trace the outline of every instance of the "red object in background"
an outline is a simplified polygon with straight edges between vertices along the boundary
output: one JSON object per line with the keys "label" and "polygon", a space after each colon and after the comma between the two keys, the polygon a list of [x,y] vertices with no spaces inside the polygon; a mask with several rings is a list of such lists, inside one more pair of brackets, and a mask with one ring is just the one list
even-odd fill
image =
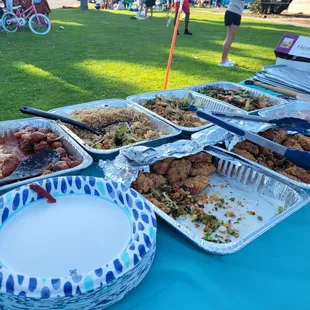
{"label": "red object in background", "polygon": [[[36,3],[35,5],[37,12],[42,14],[46,15],[50,14],[51,10],[47,0],[43,0],[39,3]],[[16,3],[16,5],[21,5],[25,7],[26,9],[30,7],[32,3],[32,0],[17,0]]]}
{"label": "red object in background", "polygon": [[42,187],[40,185],[36,184],[30,184],[29,188],[34,191],[38,194],[45,198],[46,198],[48,203],[56,203],[56,199],[48,192]]}

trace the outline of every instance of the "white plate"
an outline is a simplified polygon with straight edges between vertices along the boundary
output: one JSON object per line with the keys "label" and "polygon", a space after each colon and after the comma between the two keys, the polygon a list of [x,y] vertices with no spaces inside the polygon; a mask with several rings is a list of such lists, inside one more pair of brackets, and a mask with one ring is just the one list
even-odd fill
{"label": "white plate", "polygon": [[147,273],[153,260],[156,248],[156,218],[147,200],[135,191],[115,182],[93,177],[68,176],[43,180],[38,183],[56,199],[56,203],[48,203],[47,200],[26,186],[13,190],[0,197],[0,305],[7,305],[2,309],[29,309],[30,307],[46,309],[93,309],[100,304],[100,309],[110,305],[120,299],[139,283]]}

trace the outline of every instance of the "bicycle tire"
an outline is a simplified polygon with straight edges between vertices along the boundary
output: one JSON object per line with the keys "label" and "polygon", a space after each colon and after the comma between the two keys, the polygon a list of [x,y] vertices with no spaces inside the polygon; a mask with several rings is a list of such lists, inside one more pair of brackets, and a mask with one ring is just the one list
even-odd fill
{"label": "bicycle tire", "polygon": [[[39,13],[31,16],[28,23],[30,30],[35,34],[42,35],[46,35],[51,29],[51,23],[48,17],[43,14]],[[45,27],[46,27],[44,32],[40,32],[35,30],[33,26],[33,24],[35,24],[37,25],[38,18],[42,19],[45,23]]]}
{"label": "bicycle tire", "polygon": [[[18,27],[18,18],[15,13],[9,12],[5,12],[2,17],[2,26],[5,31],[11,33],[15,33],[17,31]],[[10,19],[15,18],[16,22],[15,27],[11,29],[12,28],[8,28],[7,21],[10,15],[11,16]]]}

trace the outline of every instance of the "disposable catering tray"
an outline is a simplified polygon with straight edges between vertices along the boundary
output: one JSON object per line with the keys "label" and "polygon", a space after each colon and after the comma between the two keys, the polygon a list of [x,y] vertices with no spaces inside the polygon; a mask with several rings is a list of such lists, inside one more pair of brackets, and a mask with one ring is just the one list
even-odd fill
{"label": "disposable catering tray", "polygon": [[81,170],[85,169],[91,165],[93,161],[91,157],[69,136],[66,133],[56,122],[43,119],[39,118],[28,118],[24,119],[14,120],[0,122],[0,136],[8,136],[21,129],[28,126],[43,128],[48,128],[61,137],[60,140],[69,154],[74,157],[82,163],[74,168],[63,170],[46,175],[43,175],[1,186],[0,188],[0,192],[3,193],[16,187],[21,186],[28,183],[33,182],[44,179],[50,177],[54,177],[71,173],[76,173]]}
{"label": "disposable catering tray", "polygon": [[181,132],[168,124],[159,119],[155,118],[152,114],[142,109],[138,106],[132,104],[127,101],[120,99],[112,99],[108,100],[104,100],[96,101],[64,107],[50,110],[49,112],[55,113],[63,115],[68,116],[75,111],[86,108],[106,107],[125,108],[130,108],[147,115],[158,130],[164,130],[168,134],[157,139],[145,141],[138,142],[130,145],[108,150],[100,150],[89,146],[79,137],[71,130],[63,124],[59,124],[68,134],[82,146],[86,149],[89,154],[96,160],[103,159],[110,159],[116,156],[119,151],[130,146],[141,145],[155,146],[163,143],[167,143],[169,139],[176,136],[180,134]]}
{"label": "disposable catering tray", "polygon": [[[310,102],[296,101],[294,101],[294,102],[284,106],[276,106],[271,108],[267,111],[262,111],[258,113],[260,116],[269,117],[279,118],[282,117],[297,117],[302,116],[302,111],[307,111],[309,116],[310,114]],[[294,115],[291,114],[293,113]]]}
{"label": "disposable catering tray", "polygon": [[[235,158],[218,149],[211,147],[203,149],[196,142],[185,140],[164,145],[158,148],[132,148],[124,151],[112,162],[103,162],[102,166],[107,177],[115,181],[121,181],[127,185],[136,179],[139,171],[150,171],[150,165],[160,160],[170,157],[181,158],[202,151],[213,155],[216,163],[216,173],[209,175],[210,183],[203,191],[210,197],[216,195],[221,198],[222,207],[215,208],[216,204],[209,199],[209,203],[204,206],[204,211],[209,214],[215,215],[218,219],[226,222],[231,219],[232,228],[238,230],[239,236],[231,236],[230,243],[216,243],[204,240],[204,224],[194,223],[189,215],[173,218],[152,204],[155,213],[203,250],[216,254],[229,254],[237,251],[302,207],[310,201],[309,195],[301,189],[290,184],[271,174],[262,168],[258,168],[240,159]],[[227,211],[235,213],[233,218],[227,217]]]}
{"label": "disposable catering tray", "polygon": [[[181,99],[185,98],[188,94],[190,90],[184,89],[175,89],[173,90],[159,91],[141,94],[136,95],[127,97],[127,100],[141,107],[149,113],[173,126],[178,129],[184,132],[189,133],[193,133],[209,127],[214,125],[211,123],[198,127],[186,127],[177,125],[163,117],[152,111],[146,108],[141,105],[140,101],[147,99],[147,100],[155,98],[155,96],[163,96],[169,98],[175,97]],[[195,104],[202,105],[202,109],[207,110],[219,111],[224,112],[229,112],[245,114],[246,112],[241,109],[225,103],[216,99],[204,96],[200,94],[194,92],[190,92],[193,97]]]}
{"label": "disposable catering tray", "polygon": [[[246,86],[235,83],[223,81],[219,82],[214,82],[205,84],[201,84],[188,87],[186,88],[188,89],[198,93],[198,90],[203,88],[207,86],[210,86],[219,88],[223,88],[226,90],[232,89],[233,90],[239,89],[243,89],[249,92],[252,96],[259,97],[265,96],[274,106],[283,105],[288,103],[288,102],[282,99],[269,95],[268,94],[258,90],[247,87]],[[258,111],[266,111],[272,108],[273,107],[266,107],[266,108],[255,110],[246,113],[253,114],[257,114]],[[201,94],[199,94],[208,98],[212,98],[205,95]],[[231,106],[233,106],[232,104],[226,103],[227,104]]]}
{"label": "disposable catering tray", "polygon": [[[236,143],[242,141],[242,138],[227,131],[217,126],[213,126],[213,127],[192,135],[191,140],[203,146],[213,146],[217,149],[221,150],[227,154],[231,155],[232,157],[240,159],[260,169],[262,169],[275,177],[280,179],[291,184],[305,189],[310,190],[310,184],[303,182],[294,180],[288,177],[248,159],[240,155],[230,151]],[[258,133],[273,127],[268,124],[259,125],[257,122],[256,126],[252,126],[252,132]],[[252,122],[245,122],[241,124],[245,127]]]}

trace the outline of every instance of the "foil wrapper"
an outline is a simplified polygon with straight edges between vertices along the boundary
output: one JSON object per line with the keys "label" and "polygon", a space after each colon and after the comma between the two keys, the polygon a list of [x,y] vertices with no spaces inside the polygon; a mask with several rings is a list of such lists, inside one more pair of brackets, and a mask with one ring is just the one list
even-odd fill
{"label": "foil wrapper", "polygon": [[203,147],[191,140],[179,140],[173,143],[168,143],[156,148],[143,146],[134,147],[122,150],[118,156],[116,157],[114,161],[99,161],[99,166],[103,169],[105,177],[114,181],[123,183],[129,186],[137,178],[139,171],[147,171],[149,166],[158,161],[170,157],[180,158],[194,154],[195,154],[203,150]]}

